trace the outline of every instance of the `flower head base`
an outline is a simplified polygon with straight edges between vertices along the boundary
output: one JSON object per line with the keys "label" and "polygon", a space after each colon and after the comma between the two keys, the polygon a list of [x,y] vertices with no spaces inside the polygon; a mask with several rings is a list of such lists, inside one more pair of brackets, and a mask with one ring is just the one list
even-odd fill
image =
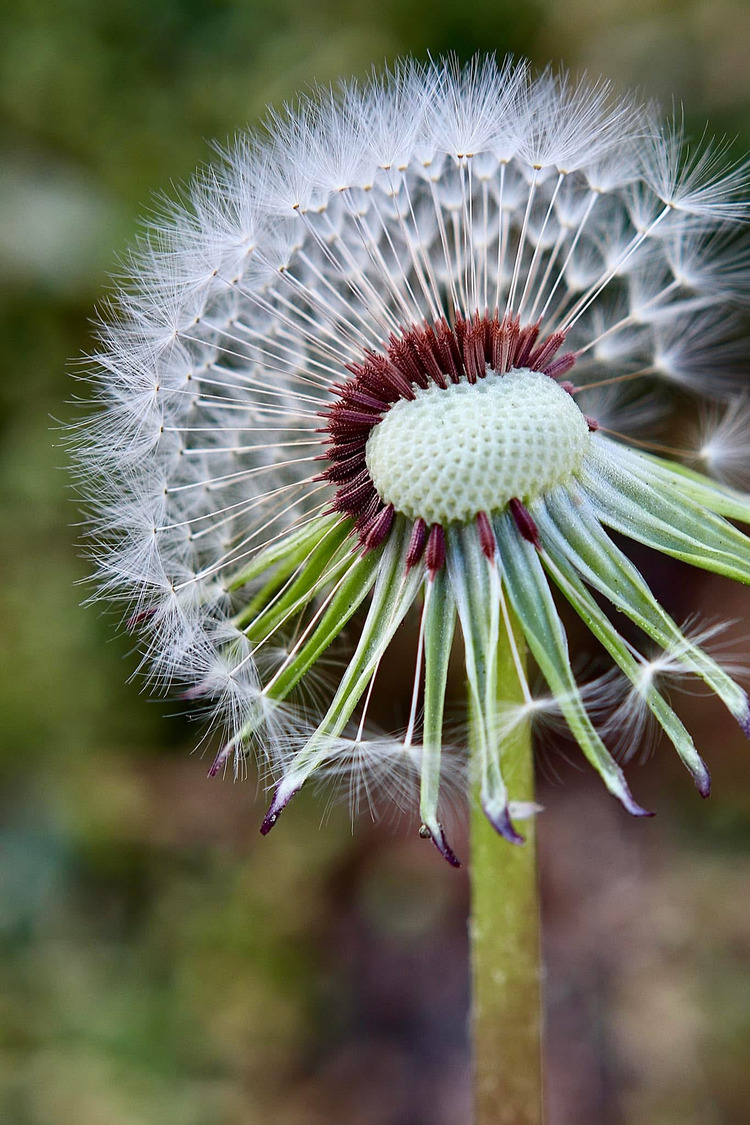
{"label": "flower head base", "polygon": [[[489,59],[470,66],[404,64],[384,77],[323,93],[270,123],[268,138],[240,140],[222,167],[197,177],[186,208],[156,227],[133,263],[139,286],[120,296],[120,318],[103,328],[99,384],[106,409],[81,423],[79,461],[94,514],[95,549],[103,593],[126,598],[130,621],[144,633],[146,661],[160,684],[181,683],[229,731],[210,773],[241,764],[254,744],[277,783],[263,833],[308,778],[371,769],[400,793],[411,778],[419,792],[421,831],[455,864],[437,809],[449,769],[443,744],[446,682],[456,623],[460,624],[475,737],[470,771],[488,818],[506,840],[521,842],[514,822],[530,811],[510,803],[502,768],[507,726],[537,712],[514,631],[524,638],[572,735],[613,794],[635,815],[643,815],[604,740],[589,692],[576,681],[552,589],[568,601],[615,663],[626,700],[636,696],[674,745],[704,796],[710,791],[707,769],[638,649],[623,638],[593,590],[629,619],[681,669],[704,680],[748,732],[750,710],[745,692],[704,648],[684,635],[607,532],[608,528],[705,569],[750,583],[750,540],[728,520],[750,521],[750,498],[686,466],[739,467],[734,435],[747,433],[747,415],[737,382],[732,302],[747,301],[750,254],[729,223],[743,216],[744,168],[720,172],[711,151],[685,161],[677,128],[660,129],[649,111],[611,97],[608,89]],[[668,385],[728,404],[697,452],[664,461],[642,436],[624,437],[627,413],[640,424]],[[400,737],[372,735],[366,715],[377,671],[402,621],[417,602],[421,608],[411,709]],[[358,612],[352,653],[332,692],[317,673]],[[510,708],[496,673],[500,637],[512,647],[523,703]],[[623,395],[622,424],[610,424],[613,391]]]}
{"label": "flower head base", "polygon": [[[363,365],[350,365],[355,378],[338,388],[338,398],[328,412],[329,468],[322,477],[337,485],[335,509],[353,517],[364,547],[378,546],[390,528],[393,510],[429,523],[469,520],[486,508],[502,508],[514,496],[540,494],[581,464],[585,426],[582,415],[553,381],[575,364],[571,354],[552,360],[565,339],[562,332],[538,342],[538,324],[521,329],[518,317],[480,317],[477,312],[469,322],[457,313],[452,329],[446,320],[405,329],[399,338],[392,336],[386,354],[369,353]],[[553,453],[547,440],[551,434],[562,438],[568,456]]]}
{"label": "flower head base", "polygon": [[544,374],[516,368],[503,377],[490,372],[473,386],[462,382],[443,391],[436,387],[418,391],[414,402],[402,402],[392,409],[368,439],[366,454],[367,468],[378,495],[402,514],[431,523],[468,522],[481,511],[502,510],[514,497],[533,498],[570,479],[581,464],[589,441],[587,422],[570,396]]}

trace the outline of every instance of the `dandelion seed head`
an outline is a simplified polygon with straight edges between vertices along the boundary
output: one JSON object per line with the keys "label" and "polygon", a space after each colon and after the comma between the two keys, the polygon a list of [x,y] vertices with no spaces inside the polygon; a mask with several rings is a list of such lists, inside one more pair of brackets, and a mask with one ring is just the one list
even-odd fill
{"label": "dandelion seed head", "polygon": [[[722,145],[688,144],[682,125],[595,80],[479,57],[470,64],[401,62],[365,80],[313,91],[268,116],[262,130],[239,136],[157,217],[131,253],[119,291],[102,313],[91,410],[71,430],[78,476],[90,515],[90,547],[102,596],[124,604],[128,626],[142,637],[143,667],[155,689],[173,686],[202,708],[222,740],[212,772],[241,771],[253,750],[276,785],[264,833],[307,778],[348,776],[353,805],[378,789],[417,788],[421,828],[452,863],[439,809],[455,756],[443,746],[448,666],[455,631],[462,633],[469,705],[475,724],[470,774],[499,833],[518,843],[511,816],[520,808],[503,776],[502,740],[514,725],[556,712],[611,791],[631,813],[642,814],[605,742],[612,733],[591,690],[574,673],[552,588],[574,607],[610,654],[620,678],[666,732],[704,795],[708,776],[691,739],[658,689],[668,663],[700,678],[750,730],[748,698],[727,670],[669,618],[609,531],[746,583],[750,578],[748,540],[731,522],[750,520],[750,499],[720,481],[743,482],[746,422],[741,308],[747,304],[750,253],[745,233],[747,166],[726,166]],[[401,624],[416,607],[420,627],[404,737],[373,734],[369,713],[375,679]],[[696,445],[683,453],[655,443],[672,387],[711,403]],[[624,640],[602,601],[634,620],[664,655],[644,660]],[[498,645],[514,620],[519,630],[513,691],[492,679]],[[527,644],[547,684],[546,703],[536,702],[523,671]]]}

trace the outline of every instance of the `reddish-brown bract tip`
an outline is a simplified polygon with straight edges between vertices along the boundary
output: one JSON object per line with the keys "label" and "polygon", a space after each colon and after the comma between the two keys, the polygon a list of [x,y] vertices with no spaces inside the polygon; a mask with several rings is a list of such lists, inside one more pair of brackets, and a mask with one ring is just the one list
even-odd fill
{"label": "reddish-brown bract tip", "polygon": [[519,532],[523,538],[537,548],[540,548],[540,540],[537,526],[529,512],[520,500],[516,498],[512,498],[509,502],[509,509]]}
{"label": "reddish-brown bract tip", "polygon": [[131,632],[138,628],[146,621],[150,620],[156,613],[155,608],[148,608],[136,612],[127,619],[126,625],[126,629]]}
{"label": "reddish-brown bract tip", "polygon": [[392,503],[385,507],[374,517],[364,540],[364,545],[367,550],[372,550],[381,544],[387,536],[392,524],[394,516],[394,508]]}
{"label": "reddish-brown bract tip", "polygon": [[425,563],[430,574],[434,574],[441,570],[445,562],[445,535],[441,524],[435,522],[430,529],[425,552]]}
{"label": "reddish-brown bract tip", "polygon": [[426,522],[422,519],[418,517],[413,526],[405,562],[407,571],[419,562],[423,553],[427,537],[427,527]]}
{"label": "reddish-brown bract tip", "polygon": [[481,548],[488,560],[494,559],[496,551],[496,542],[495,537],[489,517],[486,512],[479,512],[476,517],[476,524]]}
{"label": "reddish-brown bract tip", "polygon": [[543,373],[553,378],[558,379],[569,372],[574,367],[577,358],[575,353],[566,353],[551,362],[548,366],[543,369]]}

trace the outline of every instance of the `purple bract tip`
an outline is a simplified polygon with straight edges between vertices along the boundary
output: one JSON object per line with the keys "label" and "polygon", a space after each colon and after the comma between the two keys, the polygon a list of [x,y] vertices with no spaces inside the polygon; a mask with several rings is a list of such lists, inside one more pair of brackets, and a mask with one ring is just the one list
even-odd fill
{"label": "purple bract tip", "polygon": [[750,706],[744,717],[737,720],[742,731],[746,738],[750,738]]}
{"label": "purple bract tip", "polygon": [[711,778],[708,770],[702,762],[702,769],[698,772],[694,774],[694,781],[699,793],[702,798],[706,798],[710,796],[711,790]]}
{"label": "purple bract tip", "polygon": [[207,774],[207,778],[212,778],[218,775],[227,757],[225,750],[221,750],[216,756]]}
{"label": "purple bract tip", "polygon": [[619,798],[624,807],[629,814],[635,817],[652,817],[656,815],[653,811],[646,810],[636,802],[628,791]]}
{"label": "purple bract tip", "polygon": [[275,792],[272,801],[261,825],[260,832],[263,836],[267,835],[276,823],[280,814],[298,790],[295,788],[288,792],[284,790],[282,782]]}
{"label": "purple bract tip", "polygon": [[494,812],[490,812],[485,804],[483,804],[483,810],[490,823],[497,833],[510,843],[521,846],[525,843],[525,838],[516,831],[511,821],[507,806],[502,809],[499,813]]}
{"label": "purple bract tip", "polygon": [[268,834],[277,821],[279,813],[273,812],[269,809],[264,818],[260,828],[260,833],[264,836]]}
{"label": "purple bract tip", "polygon": [[433,843],[444,859],[454,868],[460,868],[461,864],[459,860],[448,843],[443,828],[441,824],[436,824],[434,830],[425,824],[420,827],[420,835],[424,838],[429,838]]}

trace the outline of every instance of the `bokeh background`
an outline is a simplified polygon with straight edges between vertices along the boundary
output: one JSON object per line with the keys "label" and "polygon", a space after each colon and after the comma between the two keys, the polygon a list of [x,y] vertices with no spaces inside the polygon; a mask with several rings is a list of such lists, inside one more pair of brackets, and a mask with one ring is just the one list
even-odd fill
{"label": "bokeh background", "polygon": [[[1,908],[0,913],[0,1121],[5,1125],[444,1125],[469,1122],[466,944],[467,884],[416,836],[414,821],[351,824],[347,808],[304,793],[267,841],[257,835],[264,801],[253,782],[206,781],[206,763],[190,753],[198,731],[163,701],[149,702],[128,679],[136,661],[105,613],[80,606],[86,569],[76,546],[76,514],[56,427],[73,414],[69,359],[91,346],[90,316],[111,271],[155,197],[209,156],[208,140],[224,139],[312,81],[359,73],[402,53],[511,51],[591,70],[685,107],[691,128],[728,134],[737,153],[750,147],[750,6],[742,0],[379,0],[13,0],[0,5],[0,563]],[[713,770],[715,796],[704,804],[667,748],[630,768],[633,789],[659,816],[632,823],[567,746],[546,748],[540,756],[542,882],[545,934],[550,1125],[741,1125],[750,1116],[750,750],[712,700],[688,696],[679,704]],[[744,651],[750,597],[729,584],[639,557],[674,614],[736,619],[732,638]]]}

